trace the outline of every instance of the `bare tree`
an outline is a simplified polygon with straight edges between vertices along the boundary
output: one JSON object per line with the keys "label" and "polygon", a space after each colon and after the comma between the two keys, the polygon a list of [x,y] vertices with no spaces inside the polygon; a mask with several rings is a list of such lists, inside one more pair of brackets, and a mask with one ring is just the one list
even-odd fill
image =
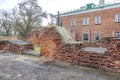
{"label": "bare tree", "polygon": [[22,37],[22,38],[26,39],[26,37],[27,33],[32,31],[33,30],[37,27],[40,27],[42,22],[43,17],[44,18],[47,18],[47,15],[45,11],[44,13],[39,5],[38,6],[37,0],[26,0],[18,4],[18,8],[14,9],[13,12],[14,20],[16,27],[17,31],[19,32]]}
{"label": "bare tree", "polygon": [[11,13],[7,11],[3,10],[1,10],[0,15],[1,15],[0,18],[0,23],[1,29],[2,27],[7,36],[9,36],[13,28],[13,23],[12,25],[13,22]]}

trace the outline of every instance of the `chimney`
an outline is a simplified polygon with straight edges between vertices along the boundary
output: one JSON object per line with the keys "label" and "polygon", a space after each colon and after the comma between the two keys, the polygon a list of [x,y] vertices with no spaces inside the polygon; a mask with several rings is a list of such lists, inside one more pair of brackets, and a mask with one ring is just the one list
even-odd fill
{"label": "chimney", "polygon": [[105,3],[105,1],[103,0],[99,0],[99,5],[104,5]]}

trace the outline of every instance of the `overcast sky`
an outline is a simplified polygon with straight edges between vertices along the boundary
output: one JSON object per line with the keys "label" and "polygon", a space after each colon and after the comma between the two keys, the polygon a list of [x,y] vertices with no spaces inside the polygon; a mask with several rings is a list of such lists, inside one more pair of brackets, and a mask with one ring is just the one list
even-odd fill
{"label": "overcast sky", "polygon": [[[99,0],[38,0],[39,5],[43,8],[43,11],[47,11],[47,13],[57,14],[57,11],[63,12],[72,10],[80,8],[80,7],[86,5],[84,4],[92,3],[99,4]],[[0,0],[0,9],[10,9],[16,6],[19,2],[24,1],[22,0]],[[105,0],[105,3],[114,2],[119,1],[120,3],[120,0]]]}
{"label": "overcast sky", "polygon": [[[83,6],[88,3],[92,3],[99,4],[99,0],[38,0],[39,5],[44,9],[42,10],[49,12],[47,13],[51,13],[56,14],[58,12],[56,11],[64,12],[62,11],[67,11],[80,8],[82,6]],[[20,2],[23,0],[0,0],[0,9],[11,9],[12,8]],[[105,0],[106,3],[114,1],[120,1],[120,0]]]}

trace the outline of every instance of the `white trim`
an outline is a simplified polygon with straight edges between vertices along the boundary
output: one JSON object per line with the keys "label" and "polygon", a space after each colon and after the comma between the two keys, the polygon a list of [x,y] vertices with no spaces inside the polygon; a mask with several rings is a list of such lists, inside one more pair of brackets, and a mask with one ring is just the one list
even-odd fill
{"label": "white trim", "polygon": [[96,16],[95,18],[95,22],[96,26],[97,24],[101,24],[101,17],[100,16]]}
{"label": "white trim", "polygon": [[90,21],[89,22],[90,18],[89,17],[85,17],[84,19],[83,17],[83,26],[88,26]]}
{"label": "white trim", "polygon": [[115,32],[113,28],[112,35],[113,38],[115,36]]}
{"label": "white trim", "polygon": [[69,14],[70,13],[61,15],[59,16],[61,17],[73,15],[86,13],[98,11],[103,10],[116,8],[120,8],[120,4],[115,4],[117,5],[104,7],[98,9],[88,10],[80,12],[71,13]]}
{"label": "white trim", "polygon": [[115,17],[115,22],[120,22],[120,13],[118,14],[116,14]]}
{"label": "white trim", "polygon": [[115,37],[120,37],[120,32],[115,32]]}

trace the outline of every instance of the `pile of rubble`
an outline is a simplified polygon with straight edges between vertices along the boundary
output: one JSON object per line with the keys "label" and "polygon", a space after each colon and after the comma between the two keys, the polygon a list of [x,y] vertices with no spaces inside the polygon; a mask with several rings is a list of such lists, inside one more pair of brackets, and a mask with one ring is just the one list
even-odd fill
{"label": "pile of rubble", "polygon": [[1,50],[5,51],[3,52],[10,51],[18,53],[22,53],[24,51],[29,50],[33,50],[34,49],[34,45],[31,43],[24,41],[16,39],[11,40],[10,38],[10,40],[8,39],[6,40],[1,40],[0,43],[0,50]]}
{"label": "pile of rubble", "polygon": [[96,44],[99,46],[101,46],[107,48],[109,50],[106,52],[114,54],[119,54],[120,56],[120,38],[112,37],[105,37],[107,38],[103,38],[103,39],[99,41],[100,42]]}
{"label": "pile of rubble", "polygon": [[27,41],[33,43],[35,45],[39,45],[40,43],[38,37],[38,31],[33,32],[29,33],[27,35]]}
{"label": "pile of rubble", "polygon": [[[66,31],[62,29],[64,27],[59,28],[60,32],[59,30],[58,32],[58,27],[53,27],[49,28],[45,28],[38,32],[39,33],[38,38],[40,42],[41,50],[41,55],[44,56],[52,57],[56,60],[58,60],[68,62],[75,64],[81,65],[83,66],[95,68],[105,70],[111,71],[120,72],[120,39],[111,39],[111,41],[107,41],[105,40],[98,43],[89,43],[90,46],[88,46],[88,43],[84,44],[80,42],[76,42],[71,39],[67,34],[67,31]],[[90,47],[100,47],[107,48],[107,51],[103,54],[99,54],[95,52],[87,52],[83,50],[81,50],[87,46]],[[64,33],[65,35],[62,34]]]}

